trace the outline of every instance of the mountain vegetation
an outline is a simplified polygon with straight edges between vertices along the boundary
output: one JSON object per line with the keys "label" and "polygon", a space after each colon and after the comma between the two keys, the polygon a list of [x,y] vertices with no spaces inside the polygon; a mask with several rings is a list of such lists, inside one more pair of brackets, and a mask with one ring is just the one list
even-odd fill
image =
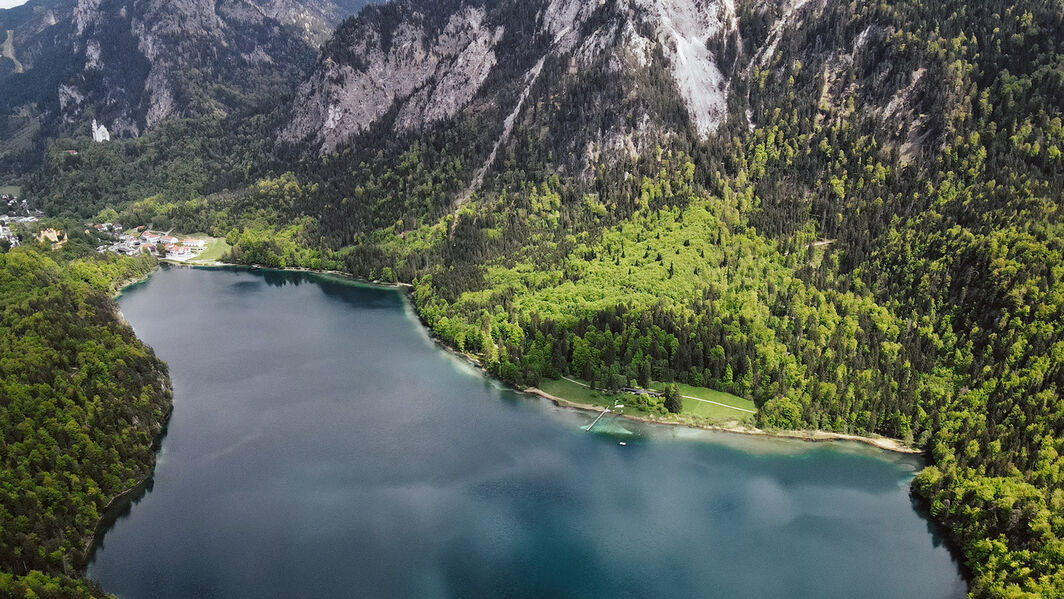
{"label": "mountain vegetation", "polygon": [[[317,47],[344,18],[361,8],[366,0],[207,0],[202,2],[33,0],[17,7],[0,11],[0,40],[12,58],[0,57],[0,176],[17,176],[37,168],[49,145],[58,138],[85,137],[94,121],[106,129],[113,140],[138,138],[180,118],[193,121],[180,134],[239,144],[239,133],[230,138],[228,128],[217,129],[218,121],[254,121],[253,115],[266,113],[291,92],[313,60]],[[161,144],[174,138],[174,130],[156,136]],[[65,139],[61,150],[77,149]],[[155,182],[154,173],[147,173],[141,178]]]}
{"label": "mountain vegetation", "polygon": [[[749,78],[737,72],[730,119],[717,137],[704,144],[686,135],[630,160],[601,161],[588,175],[566,175],[552,155],[567,152],[549,132],[561,124],[531,108],[521,117],[527,134],[507,145],[488,184],[462,201],[480,142],[473,124],[425,134],[375,158],[357,144],[300,175],[294,213],[319,216],[302,239],[321,258],[372,279],[412,281],[418,310],[441,339],[477,356],[502,379],[520,385],[568,373],[607,388],[653,379],[706,385],[753,399],[761,426],[891,435],[926,449],[935,462],[913,483],[935,517],[947,523],[971,570],[974,596],[1051,596],[1064,590],[1061,386],[1064,382],[1061,295],[1061,80],[1062,7],[1051,3],[896,3],[810,4],[787,17],[744,5],[740,26]],[[300,263],[294,251],[254,244],[237,241],[234,257],[277,264]],[[553,97],[558,106],[580,105],[578,80]],[[778,52],[758,56],[774,34]],[[566,78],[564,61],[545,80]]]}
{"label": "mountain vegetation", "polygon": [[[372,280],[411,282],[416,309],[439,339],[477,358],[499,378],[521,387],[566,374],[605,389],[659,381],[709,387],[753,400],[759,427],[889,435],[927,451],[932,463],[912,484],[934,517],[946,525],[970,572],[974,597],[1046,597],[1064,595],[1064,237],[1060,201],[1064,194],[1064,8],[1059,1],[803,1],[675,2],[670,13],[654,0],[599,3],[412,0],[369,9],[339,27],[294,95],[206,119],[176,120],[135,140],[92,146],[82,137],[53,141],[29,187],[51,212],[85,216],[113,207],[123,223],[206,232],[228,239],[233,263],[343,270]],[[366,76],[387,71],[419,83],[402,94],[362,90]],[[687,92],[693,77],[701,82],[721,104],[697,104]],[[698,71],[678,70],[674,54],[682,44],[693,53]],[[425,51],[416,59],[399,51],[404,34]],[[456,80],[473,92],[452,93]]]}
{"label": "mountain vegetation", "polygon": [[60,252],[18,247],[0,256],[0,507],[0,597],[58,597],[105,596],[98,586],[79,577],[98,522],[110,500],[146,479],[154,464],[155,443],[170,412],[170,388],[166,367],[121,319],[109,294],[121,283],[149,272],[156,265],[151,258],[69,258],[70,248]]}

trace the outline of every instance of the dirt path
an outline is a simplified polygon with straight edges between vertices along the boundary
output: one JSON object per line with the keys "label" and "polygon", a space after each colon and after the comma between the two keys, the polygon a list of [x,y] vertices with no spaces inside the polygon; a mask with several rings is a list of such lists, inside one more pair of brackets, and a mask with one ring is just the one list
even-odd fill
{"label": "dirt path", "polygon": [[6,30],[6,38],[2,45],[0,45],[0,56],[10,59],[14,63],[15,73],[23,73],[24,69],[22,65],[15,55],[14,48],[14,30]]}

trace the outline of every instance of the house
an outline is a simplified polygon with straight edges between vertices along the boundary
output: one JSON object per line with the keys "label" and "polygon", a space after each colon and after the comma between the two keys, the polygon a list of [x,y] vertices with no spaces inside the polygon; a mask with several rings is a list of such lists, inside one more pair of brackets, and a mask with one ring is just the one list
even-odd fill
{"label": "house", "polygon": [[205,240],[199,239],[185,239],[181,244],[188,247],[197,248],[205,248],[207,244]]}
{"label": "house", "polygon": [[165,235],[159,237],[159,242],[169,245],[175,245],[179,243],[179,241],[176,237]]}
{"label": "house", "polygon": [[181,258],[190,256],[192,252],[189,248],[174,244],[168,244],[166,247],[167,256],[178,258]]}
{"label": "house", "polygon": [[159,235],[150,232],[146,232],[141,235],[141,240],[145,243],[154,244],[159,243],[161,238]]}
{"label": "house", "polygon": [[662,393],[657,391],[641,389],[642,388],[627,387],[623,387],[619,390],[622,392],[635,395],[645,395],[653,397],[662,397]]}

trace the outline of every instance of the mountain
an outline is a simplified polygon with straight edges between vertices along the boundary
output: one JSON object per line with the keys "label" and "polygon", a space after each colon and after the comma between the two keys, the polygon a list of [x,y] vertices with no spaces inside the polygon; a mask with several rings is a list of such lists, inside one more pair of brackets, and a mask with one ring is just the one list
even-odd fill
{"label": "mountain", "polygon": [[[803,110],[830,109],[835,120],[856,119],[887,148],[897,149],[902,162],[941,146],[952,99],[938,91],[947,64],[910,50],[896,56],[896,32],[881,19],[836,26],[841,8],[826,0],[735,3],[723,0],[621,0],[593,3],[559,0],[523,2],[468,0],[440,2],[413,0],[370,7],[342,25],[324,46],[310,74],[301,84],[277,137],[277,149],[286,160],[323,156],[328,174],[320,171],[322,203],[304,208],[320,216],[330,236],[341,245],[401,217],[409,224],[455,212],[473,195],[493,186],[505,164],[536,176],[574,176],[586,188],[602,168],[637,162],[658,147],[707,154],[696,166],[720,169],[721,148],[732,138],[741,138],[779,118],[774,110],[776,75],[795,65],[808,65],[791,84],[802,85]],[[368,164],[362,175],[383,172],[415,146],[421,161],[452,160],[452,177],[441,192],[419,201],[416,210],[393,194],[364,214],[361,210],[373,201],[350,202],[349,192],[366,186],[345,164]],[[801,194],[814,195],[819,182],[809,181]]]}
{"label": "mountain", "polygon": [[267,16],[299,32],[307,42],[316,47],[330,37],[337,26],[348,16],[355,15],[372,0],[255,0]]}
{"label": "mountain", "polygon": [[229,222],[237,261],[344,269],[367,278],[413,282],[416,307],[440,339],[479,358],[491,372],[522,388],[559,375],[582,377],[608,389],[633,380],[674,380],[736,393],[756,402],[760,426],[893,435],[926,450],[933,463],[913,483],[932,515],[947,525],[972,574],[974,597],[1056,597],[1064,587],[1064,440],[1060,396],[1064,386],[1063,212],[1064,161],[1064,13],[1059,2],[840,2],[829,0],[506,2],[411,0],[370,9],[339,28],[300,87],[277,146],[305,158],[293,179],[270,180],[243,201],[307,219]]}
{"label": "mountain", "polygon": [[363,0],[308,0],[302,3],[291,0],[194,0],[134,2],[130,0],[33,0],[25,5],[0,12],[0,31],[11,31],[5,46],[6,60],[0,58],[0,114],[12,141],[20,140],[22,144],[0,144],[0,154],[24,151],[42,128],[46,137],[76,131],[94,118],[116,137],[135,137],[174,118],[221,114],[269,101],[288,92],[292,81],[298,81],[311,63],[317,44],[346,16],[362,7]]}
{"label": "mountain", "polygon": [[[764,102],[755,86],[780,68],[783,57],[815,64],[820,102],[837,105],[851,101],[862,107],[860,118],[869,119],[907,157],[932,146],[941,133],[947,98],[934,96],[940,65],[917,63],[906,71],[883,64],[883,50],[892,32],[872,22],[860,30],[835,27],[830,18],[837,10],[826,0],[742,3],[720,0],[621,0],[593,3],[564,0],[517,2],[475,0],[439,2],[415,0],[372,7],[344,23],[325,45],[309,77],[301,85],[278,139],[279,147],[305,148],[320,155],[380,148],[383,140],[408,140],[437,131],[463,131],[464,144],[474,149],[464,156],[478,165],[466,173],[467,193],[479,189],[497,158],[521,143],[534,143],[550,149],[549,171],[592,173],[596,164],[613,159],[633,160],[654,147],[676,143],[701,143],[735,134],[739,126],[753,129],[773,117],[757,110]],[[809,44],[829,36],[837,43],[829,48]],[[781,44],[808,44],[807,48],[783,48]]]}
{"label": "mountain", "polygon": [[[736,14],[731,3],[712,0],[627,0],[593,3],[565,0],[521,2],[431,2],[427,0],[374,6],[343,25],[327,43],[310,78],[301,85],[289,124],[279,133],[282,143],[311,143],[320,153],[332,153],[367,131],[383,129],[399,135],[415,133],[459,119],[483,116],[496,142],[486,147],[489,155],[505,147],[514,131],[541,128],[571,153],[575,167],[604,151],[636,155],[663,138],[690,130],[703,139],[714,134],[726,117],[726,99],[735,64]],[[558,98],[581,104],[555,107]]]}

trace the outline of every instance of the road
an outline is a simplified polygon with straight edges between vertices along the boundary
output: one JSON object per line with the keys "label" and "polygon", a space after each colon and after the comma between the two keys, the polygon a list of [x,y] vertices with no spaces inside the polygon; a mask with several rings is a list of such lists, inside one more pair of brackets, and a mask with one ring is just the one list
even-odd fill
{"label": "road", "polygon": [[[714,401],[696,397],[684,395],[681,395],[681,397],[715,405],[751,414],[756,414],[756,411],[738,407]],[[562,376],[563,379],[581,386],[590,388],[590,386],[586,384],[568,377]]]}

